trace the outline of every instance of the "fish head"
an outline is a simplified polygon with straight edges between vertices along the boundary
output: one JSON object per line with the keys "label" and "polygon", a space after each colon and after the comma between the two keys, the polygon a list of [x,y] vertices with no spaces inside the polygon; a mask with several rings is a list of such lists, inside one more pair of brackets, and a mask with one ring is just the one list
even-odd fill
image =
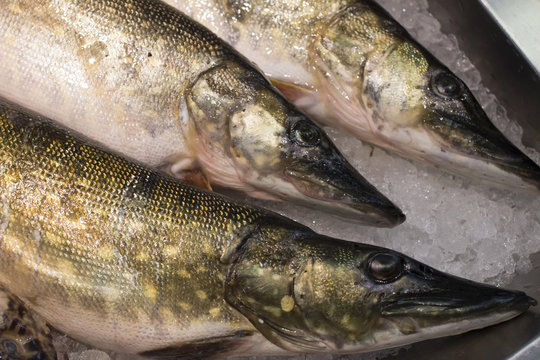
{"label": "fish head", "polygon": [[245,244],[243,251],[232,268],[226,283],[226,301],[247,317],[268,340],[281,347],[293,352],[323,352],[346,353],[377,350],[432,338],[457,334],[507,320],[525,311],[536,302],[521,292],[505,290],[455,277],[438,271],[395,251],[379,247],[327,238],[308,231],[290,231],[291,227],[279,227],[274,224],[261,231]]}
{"label": "fish head", "polygon": [[493,124],[464,82],[457,77],[411,38],[409,34],[381,8],[370,0],[345,8],[320,30],[321,36],[311,50],[313,64],[317,69],[319,86],[330,100],[335,121],[347,130],[364,140],[396,152],[406,157],[427,162],[454,173],[509,187],[534,190],[540,189],[540,168],[507,139]]}
{"label": "fish head", "polygon": [[212,69],[196,82],[186,103],[190,118],[196,119],[190,139],[194,139],[200,165],[213,183],[242,190],[253,196],[270,199],[284,199],[329,209],[335,214],[366,224],[390,227],[403,222],[405,218],[403,213],[353,168],[320,127],[286,101],[264,77],[251,68],[232,62]]}

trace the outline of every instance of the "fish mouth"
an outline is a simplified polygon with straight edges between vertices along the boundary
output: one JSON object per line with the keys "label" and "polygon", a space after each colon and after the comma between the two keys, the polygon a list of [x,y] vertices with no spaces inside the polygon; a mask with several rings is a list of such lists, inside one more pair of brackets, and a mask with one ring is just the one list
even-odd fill
{"label": "fish mouth", "polygon": [[478,283],[443,273],[423,265],[412,263],[409,268],[416,284],[413,290],[393,294],[383,298],[380,304],[380,317],[395,323],[399,329],[410,333],[425,332],[429,329],[440,329],[442,336],[456,334],[471,330],[488,326],[510,319],[526,311],[529,307],[537,305],[537,301],[520,291],[508,290],[489,285]]}
{"label": "fish mouth", "polygon": [[408,298],[385,303],[381,305],[381,315],[387,317],[407,316],[412,317],[455,317],[477,315],[494,311],[501,312],[514,312],[518,314],[526,311],[529,307],[537,305],[537,301],[522,292],[516,291],[511,291],[501,290],[492,294],[475,295],[465,294],[428,295]]}
{"label": "fish mouth", "polygon": [[454,172],[467,173],[476,177],[505,186],[540,191],[540,167],[507,139],[491,122],[481,109],[470,110],[474,115],[473,120],[467,120],[458,115],[435,112],[435,116],[438,117],[439,125],[435,126],[428,126],[427,130],[439,145],[440,149],[438,156],[441,162],[446,161],[448,168]]}
{"label": "fish mouth", "polygon": [[408,285],[404,285],[404,290],[379,295],[381,299],[379,307],[381,321],[386,321],[393,324],[402,334],[415,334],[420,337],[430,332],[442,336],[453,335],[493,325],[510,319],[528,310],[529,307],[537,305],[537,301],[520,291],[507,290],[497,287],[468,280],[444,273],[412,260],[408,265]]}
{"label": "fish mouth", "polygon": [[380,322],[383,329],[392,333],[392,337],[385,336],[381,338],[381,349],[383,344],[394,346],[399,346],[433,338],[456,335],[470,331],[483,328],[504,322],[518,316],[532,306],[536,306],[538,302],[521,292],[501,290],[492,296],[474,299],[470,293],[463,298],[457,298],[450,295],[421,296],[408,298],[382,304]]}
{"label": "fish mouth", "polygon": [[351,172],[337,165],[332,169],[331,176],[318,176],[316,171],[307,173],[297,170],[286,170],[284,180],[292,185],[297,191],[303,195],[305,204],[318,208],[323,208],[332,214],[360,224],[381,227],[394,227],[404,222],[406,218],[402,211],[372,185],[355,171]]}

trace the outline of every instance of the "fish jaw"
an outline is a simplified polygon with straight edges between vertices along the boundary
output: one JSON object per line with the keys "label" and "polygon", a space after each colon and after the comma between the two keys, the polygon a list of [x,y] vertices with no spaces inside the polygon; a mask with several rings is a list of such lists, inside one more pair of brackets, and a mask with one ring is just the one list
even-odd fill
{"label": "fish jaw", "polygon": [[[318,235],[304,229],[274,222],[260,228],[243,246],[230,271],[226,283],[225,298],[230,305],[244,315],[269,341],[291,352],[312,352],[350,353],[371,351],[413,343],[417,341],[462,333],[508,320],[522,313],[538,303],[522,292],[506,290],[445,274],[404,255],[384,248],[342,241]],[[265,251],[269,246],[273,252]]]}
{"label": "fish jaw", "polygon": [[303,196],[302,202],[310,206],[328,211],[335,216],[350,220],[352,214],[356,214],[354,220],[360,224],[382,227],[394,227],[404,222],[406,218],[405,214],[374,187],[363,178],[350,176],[356,172],[350,164],[337,161],[322,165],[323,169],[325,165],[336,175],[334,179],[325,182],[311,175],[320,169],[314,168],[312,172],[307,173],[292,169],[285,173],[284,180],[290,184],[291,194],[298,193]]}
{"label": "fish jaw", "polygon": [[[399,346],[427,339],[455,335],[490,326],[509,320],[526,311],[529,307],[537,305],[537,301],[531,298],[521,291],[511,291],[466,280],[438,272],[420,264],[421,271],[429,280],[435,282],[425,289],[423,294],[416,295],[415,291],[405,294],[397,294],[381,301],[381,313],[380,324],[384,331],[374,335],[380,347]],[[412,265],[412,272],[419,271]]]}
{"label": "fish jaw", "polygon": [[373,342],[377,344],[371,349],[378,350],[393,347],[397,347],[411,344],[416,342],[443,337],[457,335],[471,331],[480,329],[495,325],[509,320],[520,315],[523,311],[515,310],[509,310],[498,312],[481,314],[473,318],[458,320],[439,325],[435,325],[424,327],[420,326],[417,321],[411,318],[406,318],[390,320],[381,320],[382,326],[386,329],[385,333],[373,334]]}
{"label": "fish jaw", "polygon": [[[345,8],[320,29],[320,38],[312,43],[310,50],[310,62],[316,70],[316,87],[320,91],[310,96],[295,96],[307,105],[305,110],[316,118],[341,128],[363,140],[392,151],[411,159],[428,162],[444,170],[504,187],[536,191],[540,190],[540,167],[513,145],[491,122],[466,85],[411,38],[407,32],[381,8],[372,2],[364,2]],[[326,106],[314,105],[323,102]],[[320,113],[310,113],[311,109]]]}
{"label": "fish jaw", "polygon": [[337,215],[360,223],[384,227],[392,227],[403,222],[406,218],[401,211],[353,168],[320,127],[291,105],[261,76],[253,72],[250,67],[231,63],[226,63],[207,72],[200,77],[182,103],[181,117],[186,119],[185,136],[197,157],[197,161],[211,183],[243,191],[258,198],[285,200],[328,209]]}

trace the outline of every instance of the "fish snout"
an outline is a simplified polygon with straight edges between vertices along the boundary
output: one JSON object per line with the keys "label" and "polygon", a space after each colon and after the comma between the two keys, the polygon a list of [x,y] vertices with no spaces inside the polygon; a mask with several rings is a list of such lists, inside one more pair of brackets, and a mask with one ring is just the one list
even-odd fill
{"label": "fish snout", "polygon": [[434,162],[447,162],[447,167],[454,172],[461,173],[505,187],[536,191],[540,191],[540,167],[506,138],[486,117],[483,122],[483,126],[464,124],[457,121],[455,117],[441,117],[442,122],[447,123],[447,132],[441,134],[442,126],[438,126],[434,129],[434,135],[439,138],[441,149],[439,160]]}
{"label": "fish snout", "polygon": [[386,317],[406,316],[414,318],[432,326],[450,319],[460,320],[473,319],[484,319],[485,326],[503,321],[526,311],[529,307],[537,305],[537,301],[520,291],[508,290],[494,286],[480,283],[447,274],[415,261],[408,261],[408,280],[413,284],[411,289],[386,297],[381,304],[381,316]]}
{"label": "fish snout", "polygon": [[406,217],[398,207],[357,172],[345,159],[340,161],[339,159],[330,162],[322,160],[311,164],[311,169],[307,170],[293,169],[286,171],[286,179],[305,197],[306,201],[317,208],[323,208],[327,211],[344,219],[367,225],[382,227],[394,227],[404,222]]}
{"label": "fish snout", "polygon": [[509,141],[505,139],[506,144],[502,144],[499,148],[500,153],[494,155],[496,156],[495,165],[503,171],[507,172],[512,175],[518,177],[521,181],[521,188],[537,191],[540,191],[540,166],[538,165]]}
{"label": "fish snout", "polygon": [[512,188],[540,190],[540,167],[536,164],[511,142],[491,121],[466,85],[446,68],[439,68],[429,72],[430,82],[426,89],[422,115],[424,128],[430,136],[433,143],[427,147],[432,150],[425,152],[425,157],[434,163],[448,169],[453,172],[487,181],[496,184]]}
{"label": "fish snout", "polygon": [[478,316],[486,316],[492,314],[493,319],[498,314],[508,314],[502,316],[513,317],[528,310],[529,307],[537,305],[537,301],[520,291],[505,290],[496,288],[488,291],[477,288],[476,291],[450,292],[451,291],[438,293],[433,292],[415,296],[409,296],[385,302],[381,304],[381,315],[384,317],[396,317],[400,316],[415,317],[421,318],[425,321],[431,318],[431,322],[453,318],[457,320],[461,318],[470,318]]}

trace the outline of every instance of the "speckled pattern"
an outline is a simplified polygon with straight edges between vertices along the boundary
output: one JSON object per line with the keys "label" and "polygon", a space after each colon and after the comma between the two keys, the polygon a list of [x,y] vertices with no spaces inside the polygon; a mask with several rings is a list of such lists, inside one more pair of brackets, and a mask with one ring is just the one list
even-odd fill
{"label": "speckled pattern", "polygon": [[[370,184],[350,165],[319,127],[287,101],[254,67],[210,31],[158,0],[38,0],[8,0],[0,4],[0,95],[75,130],[115,151],[152,167],[159,167],[178,177],[191,180],[199,185],[233,188],[258,198],[293,201],[328,207],[356,220],[372,225],[393,226],[405,220],[403,214]],[[302,142],[301,134],[295,139],[294,126],[301,121],[315,137],[310,145]]]}
{"label": "speckled pattern", "polygon": [[347,6],[354,4],[357,0],[314,1],[296,0],[287,1],[279,0],[201,0],[195,1],[173,0],[165,0],[165,2],[181,10],[213,31],[261,67],[266,74],[273,78],[282,79],[287,79],[301,86],[314,86],[313,75],[309,66],[309,45],[318,38],[321,25],[327,23],[334,15]]}
{"label": "speckled pattern", "polygon": [[307,0],[205,0],[199,1],[165,0],[214,31],[260,67],[291,101],[319,123],[340,129],[362,140],[411,159],[429,163],[449,172],[505,187],[538,191],[540,187],[540,168],[501,134],[483,111],[467,86],[412,38],[405,30],[373,0],[335,0],[329,1]]}
{"label": "speckled pattern", "polygon": [[1,251],[0,283],[23,299],[53,326],[87,342],[117,349],[129,348],[131,352],[163,347],[175,342],[212,336],[213,330],[221,335],[251,328],[246,321],[231,312],[223,300],[223,279],[227,269],[219,259],[236,246],[262,215],[258,210],[232,204],[212,194],[199,191],[74,140],[70,135],[50,129],[50,125],[32,119],[0,104],[2,146],[0,152],[0,220]]}
{"label": "speckled pattern", "polygon": [[[447,275],[389,249],[325,237],[278,215],[235,203],[144,168],[88,145],[37,116],[32,117],[7,104],[0,104],[0,286],[21,299],[25,305],[55,328],[79,340],[102,349],[159,356],[179,356],[187,359],[214,356],[318,352],[343,353],[381,349],[440,336],[451,335],[501,322],[518,315],[536,302],[521,292],[504,290]],[[0,337],[9,337],[9,331],[2,331]]]}
{"label": "speckled pattern", "polygon": [[188,153],[177,118],[182,94],[201,73],[226,59],[230,49],[211,33],[159,2],[150,0],[136,1],[21,1],[7,0],[0,3],[0,42],[4,48],[0,58],[0,93],[45,115],[58,120],[122,153],[154,166],[162,164],[168,156]]}

